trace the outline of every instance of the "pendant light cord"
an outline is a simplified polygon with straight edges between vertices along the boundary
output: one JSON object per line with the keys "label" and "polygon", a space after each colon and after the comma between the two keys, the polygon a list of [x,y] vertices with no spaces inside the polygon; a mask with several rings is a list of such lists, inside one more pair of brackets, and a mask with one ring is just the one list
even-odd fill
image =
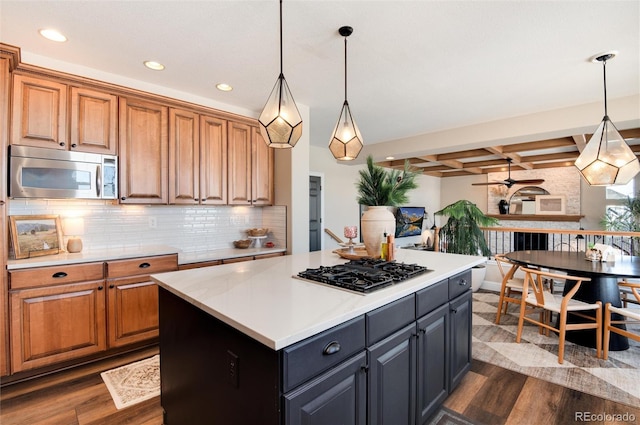
{"label": "pendant light cord", "polygon": [[345,103],[347,103],[347,38],[345,35],[344,39],[345,49]]}
{"label": "pendant light cord", "polygon": [[604,90],[604,108],[605,116],[608,116],[607,109],[607,97],[606,78],[606,58],[603,62],[603,70]]}
{"label": "pendant light cord", "polygon": [[280,75],[283,76],[283,31],[282,6],[282,0],[280,0],[280,72],[281,70]]}

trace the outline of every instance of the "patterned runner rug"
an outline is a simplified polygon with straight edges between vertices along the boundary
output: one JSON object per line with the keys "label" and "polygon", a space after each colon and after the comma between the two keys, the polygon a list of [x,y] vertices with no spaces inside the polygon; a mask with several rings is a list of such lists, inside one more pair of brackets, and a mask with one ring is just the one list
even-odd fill
{"label": "patterned runner rug", "polygon": [[565,342],[565,352],[563,365],[558,363],[558,336],[552,332],[549,337],[538,334],[538,328],[530,324],[524,326],[521,344],[515,342],[519,312],[517,306],[510,304],[508,315],[501,318],[501,325],[494,325],[499,297],[495,292],[480,291],[473,294],[473,358],[514,371],[617,402],[636,406],[640,404],[640,344],[630,339],[630,349],[623,351],[609,351],[609,360],[595,358],[595,349],[580,346],[569,342]]}
{"label": "patterned runner rug", "polygon": [[101,373],[101,376],[107,387],[111,395],[117,409],[122,409],[160,395],[160,385],[159,354],[155,356]]}

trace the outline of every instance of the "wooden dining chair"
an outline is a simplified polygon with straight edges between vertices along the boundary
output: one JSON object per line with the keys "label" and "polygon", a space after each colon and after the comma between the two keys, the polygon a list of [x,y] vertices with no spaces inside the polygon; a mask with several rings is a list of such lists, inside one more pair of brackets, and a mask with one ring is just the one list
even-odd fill
{"label": "wooden dining chair", "polygon": [[[599,300],[595,303],[588,303],[573,299],[574,296],[583,282],[589,282],[589,278],[559,274],[522,267],[521,269],[525,274],[523,289],[523,294],[527,292],[527,296],[522,298],[520,312],[516,342],[520,343],[524,322],[525,321],[535,324],[542,330],[557,332],[559,337],[558,356],[558,363],[563,364],[566,332],[574,330],[595,329],[596,333],[596,357],[600,359],[602,344],[602,304]],[[554,294],[545,288],[544,279],[565,279],[568,285],[575,281],[574,286],[564,295]],[[559,317],[557,329],[551,324],[551,312],[557,313]],[[567,323],[568,314],[585,320],[577,323]],[[590,310],[595,310],[595,317],[582,313]],[[532,313],[540,313],[539,320],[529,317]]]}
{"label": "wooden dining chair", "polygon": [[[610,333],[613,332],[632,339],[636,341],[640,341],[640,333],[634,333],[626,329],[622,329],[617,326],[624,325],[640,325],[640,307],[629,308],[628,305],[621,307],[615,307],[610,303],[606,303],[604,315],[604,338],[603,359],[608,359]],[[623,281],[618,284],[621,289],[624,288],[629,290],[633,297],[633,301],[627,300],[629,302],[640,305],[640,283],[634,283]],[[621,319],[615,318],[614,320],[613,314],[617,314],[623,317]]]}
{"label": "wooden dining chair", "polygon": [[640,300],[636,299],[634,295],[633,289],[633,285],[626,285],[626,283],[639,283],[637,282],[629,282],[625,280],[620,282],[619,283],[620,295],[623,308],[627,308],[629,303],[633,304],[640,305]]}
{"label": "wooden dining chair", "polygon": [[[521,301],[521,296],[524,282],[524,278],[518,278],[514,277],[515,272],[519,269],[519,265],[506,258],[504,254],[496,254],[494,258],[502,278],[499,301],[496,316],[495,323],[499,325],[502,314],[506,316],[509,302],[520,305]],[[517,294],[517,298],[512,297]]]}

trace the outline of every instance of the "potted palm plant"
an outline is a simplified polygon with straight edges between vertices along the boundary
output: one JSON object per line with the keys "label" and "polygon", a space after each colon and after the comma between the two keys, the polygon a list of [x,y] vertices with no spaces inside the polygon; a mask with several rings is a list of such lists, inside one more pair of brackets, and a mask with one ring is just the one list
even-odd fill
{"label": "potted palm plant", "polygon": [[[488,257],[491,255],[491,251],[487,244],[484,234],[480,227],[487,227],[497,225],[499,221],[495,218],[486,216],[475,204],[467,200],[460,200],[453,203],[436,212],[435,214],[449,217],[445,225],[440,228],[438,235],[443,244],[444,252],[469,255],[483,255]],[[481,285],[487,270],[483,264],[475,267],[473,271],[472,284],[473,290],[476,291]]]}
{"label": "potted palm plant", "polygon": [[359,171],[360,178],[356,185],[358,193],[357,203],[368,207],[361,219],[361,233],[368,256],[378,257],[380,253],[380,246],[384,233],[391,234],[395,231],[395,217],[387,207],[399,206],[408,202],[408,191],[417,188],[416,178],[417,174],[411,171],[409,161],[405,161],[403,170],[389,170],[374,164],[372,156],[367,156],[367,168]]}

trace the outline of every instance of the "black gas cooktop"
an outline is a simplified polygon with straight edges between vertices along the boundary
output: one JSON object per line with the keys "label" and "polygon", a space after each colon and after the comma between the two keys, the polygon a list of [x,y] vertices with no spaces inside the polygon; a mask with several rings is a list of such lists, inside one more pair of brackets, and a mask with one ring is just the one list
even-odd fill
{"label": "black gas cooktop", "polygon": [[333,286],[363,293],[368,293],[422,274],[431,271],[426,267],[415,264],[408,264],[378,259],[361,259],[350,261],[342,265],[314,268],[309,268],[296,275],[301,278],[327,284]]}

